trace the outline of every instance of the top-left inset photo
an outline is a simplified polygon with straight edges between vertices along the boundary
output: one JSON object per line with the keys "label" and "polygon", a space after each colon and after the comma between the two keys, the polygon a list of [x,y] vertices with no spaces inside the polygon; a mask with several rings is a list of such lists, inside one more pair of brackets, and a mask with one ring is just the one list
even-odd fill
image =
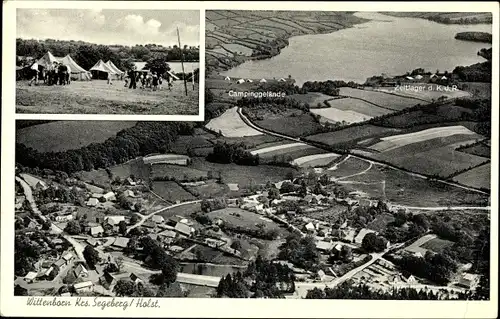
{"label": "top-left inset photo", "polygon": [[200,10],[194,10],[47,9],[16,8],[16,68],[15,105],[16,113],[45,114],[83,114],[148,115],[200,115]]}

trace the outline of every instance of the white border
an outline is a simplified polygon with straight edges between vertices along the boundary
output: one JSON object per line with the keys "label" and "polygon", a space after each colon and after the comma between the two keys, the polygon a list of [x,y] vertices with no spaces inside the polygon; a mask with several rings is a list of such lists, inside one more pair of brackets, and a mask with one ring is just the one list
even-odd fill
{"label": "white border", "polygon": [[[15,114],[16,118],[21,119],[46,119],[48,118],[56,120],[102,120],[147,121],[204,121],[204,73],[201,72],[204,68],[205,46],[204,11],[200,10],[199,2],[187,2],[183,1],[177,2],[141,1],[130,2],[108,1],[13,1],[4,3],[4,16],[9,19],[4,18],[4,23],[8,23],[10,30],[16,30],[16,8],[47,8],[70,9],[89,9],[93,8],[112,9],[131,9],[164,10],[189,10],[198,11],[200,18],[200,32],[199,36],[200,54],[199,61],[200,69],[200,79],[198,87],[198,114],[188,115],[182,115],[170,114],[166,115],[158,114],[73,114],[19,113]],[[16,31],[2,34],[4,37],[3,48],[15,48]],[[9,90],[10,93],[3,98],[5,102],[15,106],[15,84],[11,88],[11,81],[4,86],[4,90]],[[8,73],[10,79],[15,78],[15,65],[12,63],[4,63],[3,74]],[[4,55],[7,53],[5,49],[3,51]]]}
{"label": "white border", "polygon": [[[219,317],[224,318],[247,317],[287,317],[292,318],[307,317],[324,318],[329,317],[352,318],[398,318],[402,317],[419,318],[497,318],[498,284],[497,274],[498,264],[498,196],[498,177],[499,133],[498,128],[499,82],[498,75],[499,25],[498,2],[465,3],[461,2],[405,3],[400,2],[368,3],[268,2],[264,3],[220,2],[181,2],[173,4],[168,2],[157,2],[147,6],[152,9],[165,9],[173,6],[177,9],[186,8],[209,9],[272,10],[378,11],[455,11],[493,12],[493,51],[496,59],[493,59],[492,105],[493,115],[492,147],[491,250],[491,300],[483,302],[475,301],[369,301],[347,300],[254,300],[228,299],[179,299],[161,298],[159,309],[128,308],[125,312],[121,309],[71,308],[28,307],[24,297],[13,297],[13,259],[14,189],[13,185],[14,173],[14,138],[15,134],[12,77],[12,72],[3,72],[2,139],[2,175],[1,246],[0,311],[2,315],[17,316],[35,316],[58,317],[66,316],[173,317],[177,318],[190,317]],[[14,51],[6,50],[6,36],[12,28],[12,7],[88,7],[89,3],[79,2],[14,2],[4,3],[3,29],[4,35],[3,66],[13,65]],[[145,3],[125,2],[99,2],[99,6],[116,7],[145,7]],[[204,73],[204,62],[200,62],[200,69],[200,78]],[[204,47],[204,33],[199,45]],[[200,84],[200,92],[204,91]]]}

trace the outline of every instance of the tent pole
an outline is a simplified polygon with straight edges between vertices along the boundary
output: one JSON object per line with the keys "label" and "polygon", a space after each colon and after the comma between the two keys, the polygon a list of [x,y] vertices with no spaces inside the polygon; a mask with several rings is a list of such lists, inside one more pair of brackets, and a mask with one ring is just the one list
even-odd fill
{"label": "tent pole", "polygon": [[181,51],[181,63],[183,75],[183,78],[185,90],[185,94],[186,96],[188,95],[187,88],[187,84],[184,67],[183,60],[183,51],[181,46],[179,30],[177,26],[177,32],[178,38],[179,48]]}

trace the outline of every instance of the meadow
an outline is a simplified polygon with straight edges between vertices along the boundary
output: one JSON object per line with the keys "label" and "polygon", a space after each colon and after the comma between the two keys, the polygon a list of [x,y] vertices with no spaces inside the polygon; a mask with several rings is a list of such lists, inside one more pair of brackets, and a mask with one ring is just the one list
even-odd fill
{"label": "meadow", "polygon": [[483,189],[491,189],[491,163],[487,163],[489,164],[481,165],[465,172],[454,177],[453,176],[453,181],[457,182],[461,184],[476,188]]}
{"label": "meadow", "polygon": [[[45,123],[20,129],[16,131],[16,142],[32,148],[40,152],[57,152],[74,149],[78,149],[93,143],[101,143],[114,136],[119,132],[127,128],[135,126],[136,121],[55,121],[53,122]],[[73,137],[68,140],[68,136]]]}
{"label": "meadow", "polygon": [[361,99],[367,101],[376,105],[377,106],[396,111],[410,107],[423,102],[412,98],[405,97],[369,90],[355,89],[347,87],[341,87],[340,90],[340,95],[352,97]]}
{"label": "meadow", "polygon": [[199,111],[199,103],[198,84],[195,84],[195,91],[188,85],[188,97],[184,92],[184,86],[181,81],[175,81],[171,91],[165,88],[154,92],[149,89],[129,89],[125,87],[123,81],[114,81],[112,85],[108,85],[104,80],[94,80],[90,81],[73,81],[70,85],[62,86],[55,86],[37,85],[29,86],[27,81],[16,81],[16,113],[37,113],[76,114],[128,114],[183,115],[197,115]]}
{"label": "meadow", "polygon": [[237,137],[250,136],[261,135],[262,133],[248,126],[240,117],[237,111],[237,107],[234,107],[224,112],[221,116],[220,116],[211,120],[206,124],[206,128],[212,131],[222,133],[223,136],[228,137]]}

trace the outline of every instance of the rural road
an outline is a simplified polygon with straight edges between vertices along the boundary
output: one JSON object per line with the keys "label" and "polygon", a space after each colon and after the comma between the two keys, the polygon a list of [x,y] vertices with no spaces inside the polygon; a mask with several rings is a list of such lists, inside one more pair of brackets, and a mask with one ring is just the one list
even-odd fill
{"label": "rural road", "polygon": [[146,220],[159,213],[173,208],[185,205],[197,203],[201,202],[201,200],[194,200],[192,201],[184,202],[177,204],[172,205],[161,209],[151,213],[145,216],[141,215],[142,217],[141,221],[129,227],[126,231],[127,234],[130,230],[131,230],[143,224]]}
{"label": "rural road", "polygon": [[[249,126],[262,133],[283,138],[289,140],[303,143],[319,148],[321,148],[330,152],[331,150],[311,143],[300,138],[297,138],[270,131],[262,128],[256,125],[247,118],[242,112],[240,106],[237,111],[237,112],[243,121]],[[400,171],[410,175],[416,177],[429,180],[427,176],[420,174],[406,171],[398,167],[384,163],[376,161],[372,159],[368,159],[361,156],[350,153],[349,156],[361,160],[365,161],[373,165],[374,164],[386,167]],[[479,193],[486,195],[490,195],[488,193],[480,190],[462,185],[448,181],[440,179],[432,179],[435,181],[474,192]]]}

